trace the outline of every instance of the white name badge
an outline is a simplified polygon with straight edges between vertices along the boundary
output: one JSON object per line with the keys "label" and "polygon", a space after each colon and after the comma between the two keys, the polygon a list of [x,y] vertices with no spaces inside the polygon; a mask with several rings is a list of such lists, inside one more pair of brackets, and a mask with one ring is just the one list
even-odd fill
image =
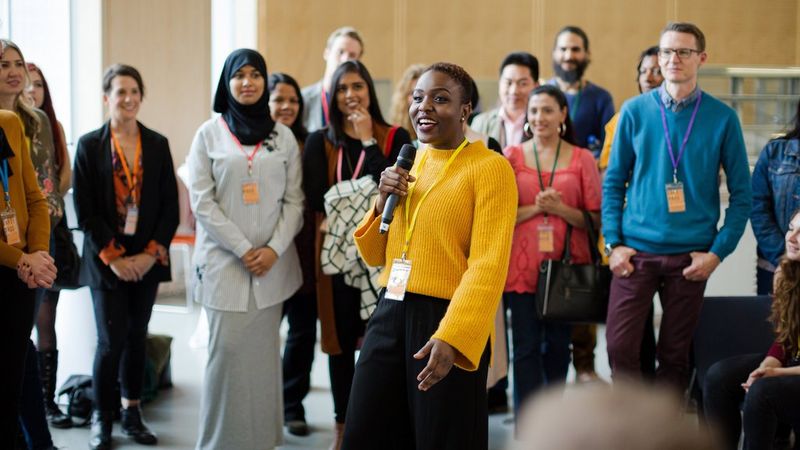
{"label": "white name badge", "polygon": [[0,213],[0,218],[2,221],[4,236],[7,245],[12,245],[16,244],[21,241],[17,218],[14,210],[10,207]]}
{"label": "white name badge", "polygon": [[134,204],[127,204],[127,211],[123,233],[128,236],[135,235],[136,231],[138,219],[138,207]]}
{"label": "white name badge", "polygon": [[407,288],[407,286],[411,270],[411,261],[402,259],[394,259],[392,265],[384,297],[391,300],[399,301],[403,301]]}

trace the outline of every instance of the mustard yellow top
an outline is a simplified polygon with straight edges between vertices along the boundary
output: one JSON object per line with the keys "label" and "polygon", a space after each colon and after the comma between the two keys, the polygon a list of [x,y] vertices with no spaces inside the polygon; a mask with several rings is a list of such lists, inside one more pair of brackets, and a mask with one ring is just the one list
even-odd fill
{"label": "mustard yellow top", "polygon": [[[23,252],[30,253],[41,250],[46,252],[49,250],[50,222],[47,202],[40,189],[33,166],[28,146],[28,142],[23,131],[23,126],[19,118],[15,113],[5,110],[0,110],[0,125],[15,156],[8,159],[8,165],[12,173],[9,179],[9,188],[12,206],[15,212],[20,234],[20,242],[13,245],[6,244],[5,240],[0,237],[0,265],[14,269]],[[0,210],[6,210],[6,205],[2,184],[0,184]]]}
{"label": "mustard yellow top", "polygon": [[[432,337],[445,341],[459,352],[455,362],[458,367],[471,371],[476,370],[488,339],[494,339],[494,319],[506,279],[518,201],[514,173],[509,163],[500,155],[486,148],[480,140],[466,146],[449,167],[444,177],[432,190],[421,207],[407,257],[412,266],[408,286],[409,292],[450,300],[451,304]],[[394,220],[387,235],[379,235],[380,217],[371,212],[365,217],[355,232],[355,242],[364,261],[371,266],[385,266],[379,281],[382,286],[386,285],[392,260],[401,256],[406,228],[404,217],[405,201],[400,201],[395,211]],[[418,150],[412,172],[415,176],[422,154],[430,152],[422,174],[418,175],[410,206],[412,213],[425,191],[434,183],[453,151],[427,148]]]}
{"label": "mustard yellow top", "polygon": [[617,126],[619,115],[619,113],[616,113],[605,126],[605,139],[601,153],[598,162],[598,167],[600,170],[604,170],[608,167],[613,140]]}

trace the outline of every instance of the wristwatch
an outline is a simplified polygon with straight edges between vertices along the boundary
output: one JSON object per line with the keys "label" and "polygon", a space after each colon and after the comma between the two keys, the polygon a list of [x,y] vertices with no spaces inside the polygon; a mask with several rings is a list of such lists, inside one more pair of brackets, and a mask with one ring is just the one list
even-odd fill
{"label": "wristwatch", "polygon": [[369,138],[371,139],[362,140],[361,142],[363,147],[365,148],[377,144],[377,140],[374,138]]}
{"label": "wristwatch", "polygon": [[606,257],[610,257],[612,252],[614,248],[619,246],[622,244],[618,243],[606,243],[604,247],[604,253]]}

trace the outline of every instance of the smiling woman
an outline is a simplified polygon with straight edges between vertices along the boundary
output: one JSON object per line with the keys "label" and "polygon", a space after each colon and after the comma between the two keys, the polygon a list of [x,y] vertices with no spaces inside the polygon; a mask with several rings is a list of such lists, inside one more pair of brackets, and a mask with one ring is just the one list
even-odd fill
{"label": "smiling woman", "polygon": [[[517,199],[513,171],[503,157],[485,147],[482,141],[470,142],[465,138],[463,125],[471,110],[472,79],[460,66],[440,62],[429,67],[420,77],[412,93],[411,120],[424,147],[418,152],[412,173],[392,165],[381,173],[378,201],[356,230],[355,238],[360,254],[370,266],[385,266],[379,279],[384,288],[368,327],[356,369],[343,444],[343,449],[401,448],[470,450],[488,448],[486,383],[494,321],[508,265]],[[407,219],[394,221],[387,234],[379,234],[380,214],[389,194],[397,194],[402,198],[394,217]]]}
{"label": "smiling woman", "polygon": [[[326,127],[311,134],[307,141],[303,157],[304,185],[308,206],[320,216],[318,243],[322,242],[324,231],[335,226],[354,227],[356,221],[327,223],[325,193],[342,181],[368,178],[376,183],[382,170],[395,161],[402,145],[410,143],[410,137],[403,128],[389,126],[384,120],[380,110],[372,79],[366,67],[359,61],[346,61],[338,67],[332,78],[333,94],[329,100],[330,122]],[[340,439],[345,419],[354,370],[353,366],[357,342],[363,334],[365,319],[361,314],[362,302],[361,290],[345,283],[345,274],[340,273],[330,276],[320,275],[318,279],[318,309],[322,332],[322,350],[330,355],[329,363],[337,433],[337,439]]]}

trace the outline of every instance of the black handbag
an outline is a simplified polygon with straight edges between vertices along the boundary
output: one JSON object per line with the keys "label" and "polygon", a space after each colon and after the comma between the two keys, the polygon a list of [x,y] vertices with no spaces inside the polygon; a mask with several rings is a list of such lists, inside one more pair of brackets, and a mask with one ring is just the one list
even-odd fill
{"label": "black handbag", "polygon": [[570,246],[572,227],[568,223],[564,251],[560,260],[546,260],[541,263],[536,296],[536,309],[541,320],[577,323],[605,323],[607,314],[611,274],[608,266],[604,266],[597,247],[597,235],[589,212],[583,211],[584,220],[589,238],[589,244],[592,264],[572,264]]}
{"label": "black handbag", "polygon": [[81,287],[79,280],[80,264],[81,263],[79,254],[73,240],[72,231],[66,226],[66,218],[62,218],[61,222],[53,229],[53,239],[55,246],[54,253],[55,265],[57,269],[57,275],[53,287],[54,290],[68,289],[77,289]]}

